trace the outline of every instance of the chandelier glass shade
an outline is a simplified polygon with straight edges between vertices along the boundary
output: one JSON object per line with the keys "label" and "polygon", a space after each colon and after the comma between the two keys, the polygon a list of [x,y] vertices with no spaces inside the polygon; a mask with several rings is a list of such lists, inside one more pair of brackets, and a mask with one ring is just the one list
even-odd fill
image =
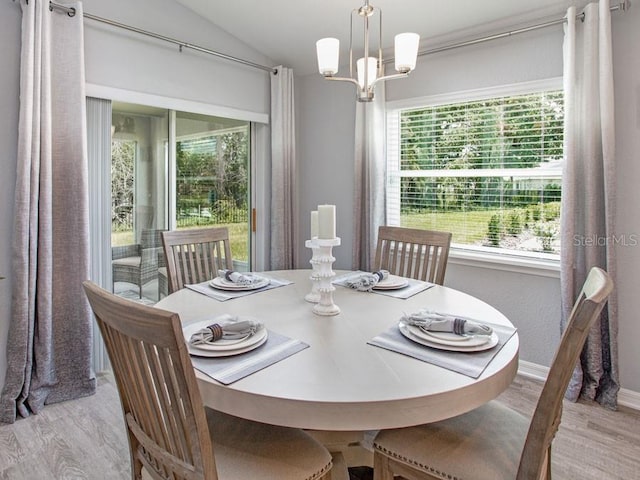
{"label": "chandelier glass shade", "polygon": [[[316,42],[316,49],[319,73],[329,80],[352,82],[357,88],[357,100],[365,102],[372,101],[374,94],[374,88],[377,83],[386,80],[405,77],[415,68],[419,44],[419,35],[415,33],[402,33],[395,36],[394,45],[395,74],[384,75],[382,52],[382,13],[380,9],[370,5],[369,0],[365,4],[351,13],[349,56],[349,77],[338,77],[340,41],[335,38],[324,38]],[[362,32],[363,38],[362,55],[354,56],[354,32],[359,24],[358,20],[362,20]],[[371,39],[372,29],[377,37],[376,45],[372,45]],[[377,23],[377,33],[375,27]]]}

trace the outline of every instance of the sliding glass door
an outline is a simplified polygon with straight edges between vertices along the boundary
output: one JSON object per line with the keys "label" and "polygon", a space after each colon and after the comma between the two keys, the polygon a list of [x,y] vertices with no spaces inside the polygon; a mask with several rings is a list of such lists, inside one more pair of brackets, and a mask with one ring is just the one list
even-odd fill
{"label": "sliding glass door", "polygon": [[222,226],[229,228],[234,266],[239,270],[250,270],[250,126],[248,122],[113,101],[111,135],[111,232],[113,289],[118,294],[147,303],[153,303],[166,292],[164,260],[161,249],[160,231],[170,229],[183,229]]}

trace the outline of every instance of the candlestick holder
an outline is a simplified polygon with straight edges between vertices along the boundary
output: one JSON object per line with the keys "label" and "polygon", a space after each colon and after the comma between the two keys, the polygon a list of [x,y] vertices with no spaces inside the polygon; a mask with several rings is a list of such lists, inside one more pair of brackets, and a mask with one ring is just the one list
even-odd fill
{"label": "candlestick holder", "polygon": [[312,249],[312,257],[309,263],[311,264],[312,270],[310,279],[312,280],[312,291],[304,296],[305,301],[312,303],[318,303],[320,300],[320,293],[318,289],[319,285],[318,279],[319,265],[318,257],[319,251],[319,247],[317,244],[317,237],[314,237],[310,240],[306,240],[305,245],[308,248]]}
{"label": "candlestick holder", "polygon": [[335,261],[335,257],[332,256],[332,247],[339,246],[342,241],[337,237],[333,239],[311,239],[304,244],[314,252],[310,262],[312,265],[312,273],[311,278],[314,284],[310,293],[305,296],[305,300],[315,303],[312,310],[315,314],[326,316],[336,315],[340,313],[340,308],[333,303],[333,292],[335,288],[332,284],[332,280],[335,275],[332,269],[332,265]]}

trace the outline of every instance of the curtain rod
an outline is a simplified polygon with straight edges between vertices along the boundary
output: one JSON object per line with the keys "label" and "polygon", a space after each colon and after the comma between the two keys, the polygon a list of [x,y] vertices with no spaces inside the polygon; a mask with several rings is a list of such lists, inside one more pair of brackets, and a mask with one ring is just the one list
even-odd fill
{"label": "curtain rod", "polygon": [[[223,59],[233,61],[248,66],[266,71],[272,73],[277,73],[277,69],[273,67],[269,67],[219,52],[165,36],[124,24],[120,23],[101,17],[87,13],[83,13],[83,18],[86,18],[137,33],[178,45],[181,52],[184,47],[190,49],[215,56]],[[50,10],[54,10],[65,13],[71,17],[75,16],[76,12],[75,8],[69,7],[50,1],[49,4]]]}
{"label": "curtain rod", "polygon": [[[276,68],[262,65],[212,50],[134,27],[123,24],[107,19],[90,14],[84,12],[83,17],[113,26],[131,31],[175,44],[179,46],[181,52],[183,48],[189,48],[201,52],[273,73],[278,73]],[[420,51],[418,52],[418,56],[422,56],[441,52],[461,47],[469,46],[536,30],[562,24],[566,21],[566,17],[549,21],[509,31],[486,36],[471,40]],[[71,16],[75,16],[75,9],[50,1],[50,9],[59,11]],[[609,11],[627,11],[631,5],[631,0],[623,0],[617,4],[610,7]],[[583,21],[585,16],[584,12],[576,15],[576,18]],[[390,58],[382,63],[393,63],[394,59]]]}
{"label": "curtain rod", "polygon": [[[490,35],[470,40],[426,50],[419,51],[417,56],[422,56],[442,52],[461,47],[469,46],[489,41],[507,37],[556,25],[562,24],[566,22],[566,16],[562,18],[517,29],[505,32]],[[609,11],[626,11],[631,7],[631,0],[624,0],[619,3],[610,7]],[[576,15],[576,19],[584,22],[585,12]],[[391,58],[382,63],[393,63],[395,59]]]}

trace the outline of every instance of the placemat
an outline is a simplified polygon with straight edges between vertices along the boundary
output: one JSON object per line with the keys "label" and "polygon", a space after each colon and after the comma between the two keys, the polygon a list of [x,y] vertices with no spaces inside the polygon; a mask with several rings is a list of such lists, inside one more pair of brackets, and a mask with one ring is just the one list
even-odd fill
{"label": "placemat", "polygon": [[419,344],[405,337],[400,331],[397,325],[378,335],[368,342],[368,344],[396,352],[460,373],[473,378],[478,378],[496,355],[515,333],[516,328],[482,322],[491,326],[498,337],[498,344],[491,349],[475,352],[459,352],[440,350]]}
{"label": "placemat", "polygon": [[197,369],[214,379],[226,385],[230,384],[284,359],[309,347],[306,343],[268,330],[268,340],[262,345],[248,352],[234,356],[210,358],[191,355],[192,364]]}
{"label": "placemat", "polygon": [[196,284],[185,285],[185,287],[220,301],[224,301],[249,295],[262,292],[294,283],[292,281],[276,279],[270,277],[270,284],[260,289],[250,290],[227,291],[214,288],[209,285],[210,280]]}

